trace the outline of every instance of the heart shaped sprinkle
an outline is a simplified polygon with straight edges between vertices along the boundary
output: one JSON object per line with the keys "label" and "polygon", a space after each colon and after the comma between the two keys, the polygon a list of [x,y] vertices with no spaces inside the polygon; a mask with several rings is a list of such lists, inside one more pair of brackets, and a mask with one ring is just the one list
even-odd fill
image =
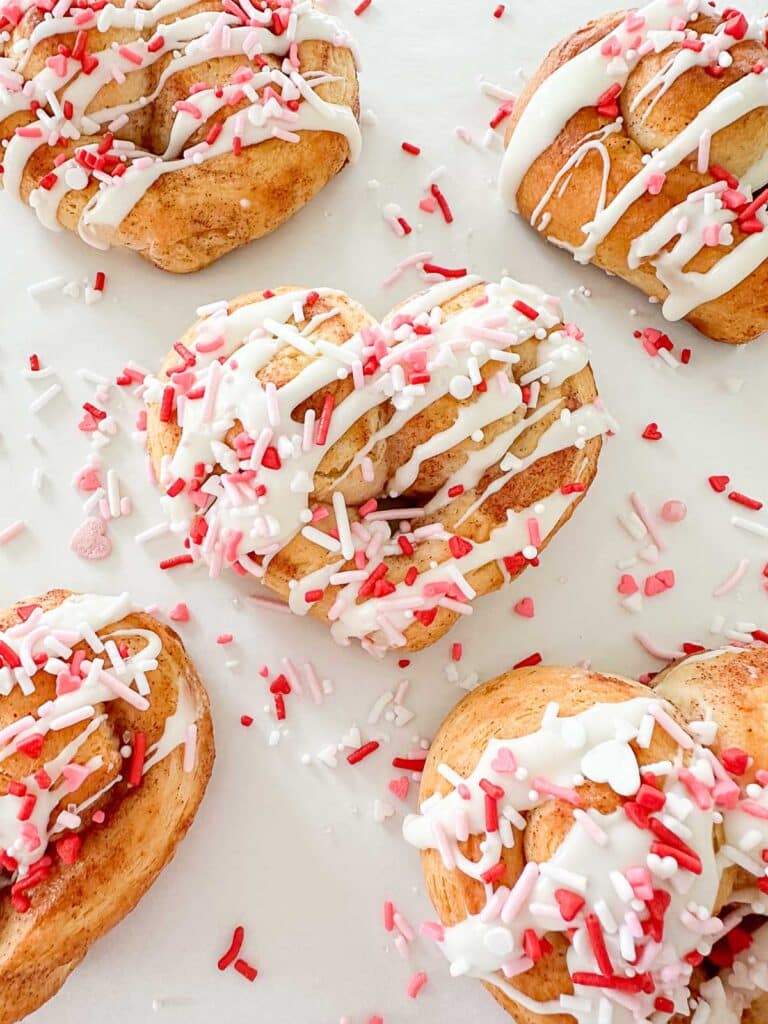
{"label": "heart shaped sprinkle", "polygon": [[723,493],[730,483],[730,476],[722,475],[716,475],[708,477],[711,488],[718,493]]}
{"label": "heart shaped sprinkle", "polygon": [[514,605],[514,612],[523,617],[533,618],[535,614],[534,603],[531,597],[524,597]]}
{"label": "heart shaped sprinkle", "polygon": [[290,683],[284,674],[279,674],[270,685],[270,693],[275,694],[288,695],[291,691]]}
{"label": "heart shaped sprinkle", "polygon": [[657,423],[653,422],[648,424],[642,432],[642,436],[644,439],[657,441],[662,438],[662,434],[658,427]]}
{"label": "heart shaped sprinkle", "polygon": [[623,595],[628,596],[637,592],[639,588],[636,579],[630,574],[622,574],[617,588],[619,593]]}
{"label": "heart shaped sprinkle", "polygon": [[564,921],[571,922],[585,905],[585,900],[578,894],[572,891],[565,889],[555,889],[554,896],[562,917]]}
{"label": "heart shaped sprinkle", "polygon": [[582,775],[594,782],[608,784],[613,791],[621,796],[630,796],[636,793],[641,781],[639,769],[635,755],[628,743],[613,739],[602,742],[589,751],[582,757],[580,766]]}
{"label": "heart shaped sprinkle", "polygon": [[112,550],[112,543],[108,535],[106,523],[98,517],[87,517],[73,534],[70,541],[70,547],[79,557],[89,560],[99,560],[108,557]]}
{"label": "heart shaped sprinkle", "polygon": [[101,485],[101,479],[99,470],[96,467],[88,466],[78,472],[74,478],[73,485],[76,489],[84,493],[90,493],[98,489]]}
{"label": "heart shaped sprinkle", "polygon": [[388,790],[397,798],[402,801],[406,800],[410,786],[410,781],[407,776],[400,776],[389,781],[388,786]]}
{"label": "heart shaped sprinkle", "polygon": [[491,763],[492,770],[500,774],[511,774],[515,772],[518,766],[516,758],[512,750],[506,747],[500,747]]}

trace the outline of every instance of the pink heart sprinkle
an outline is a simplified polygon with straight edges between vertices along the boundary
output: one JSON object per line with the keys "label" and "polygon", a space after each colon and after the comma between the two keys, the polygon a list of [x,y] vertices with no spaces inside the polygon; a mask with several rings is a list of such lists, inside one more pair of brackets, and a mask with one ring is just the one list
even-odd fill
{"label": "pink heart sprinkle", "polygon": [[388,786],[389,791],[396,797],[401,800],[405,800],[407,798],[410,786],[410,782],[407,776],[400,776],[389,781]]}
{"label": "pink heart sprinkle", "polygon": [[72,793],[78,789],[88,777],[90,773],[88,769],[84,766],[72,763],[63,766],[62,771],[62,775],[65,781],[67,792]]}
{"label": "pink heart sprinkle", "polygon": [[526,597],[518,601],[514,606],[514,610],[518,615],[529,618],[533,618],[535,614],[534,603],[531,597]]}
{"label": "pink heart sprinkle", "polygon": [[636,579],[630,574],[622,574],[617,588],[619,593],[627,596],[633,594],[638,591],[639,588]]}
{"label": "pink heart sprinkle", "polygon": [[656,578],[667,588],[672,588],[675,583],[675,575],[673,570],[663,570],[656,573]]}
{"label": "pink heart sprinkle", "polygon": [[607,56],[618,56],[621,51],[621,45],[617,37],[613,36],[610,36],[601,42],[600,50],[602,55]]}
{"label": "pink heart sprinkle", "polygon": [[189,610],[187,606],[184,602],[179,602],[169,613],[169,617],[172,621],[179,622],[188,622],[190,618]]}
{"label": "pink heart sprinkle", "polygon": [[77,473],[72,484],[76,489],[85,493],[89,493],[98,489],[101,485],[101,480],[99,470],[94,467],[86,467]]}
{"label": "pink heart sprinkle", "polygon": [[418,204],[420,209],[425,212],[430,214],[434,212],[436,208],[436,201],[433,195],[422,199]]}
{"label": "pink heart sprinkle", "polygon": [[184,394],[188,391],[195,385],[196,379],[194,374],[188,371],[173,374],[172,377],[173,383],[177,390]]}
{"label": "pink heart sprinkle", "polygon": [[97,430],[98,426],[93,416],[87,411],[82,417],[78,423],[78,430],[85,432],[93,432]]}
{"label": "pink heart sprinkle", "polygon": [[630,12],[625,19],[625,24],[627,31],[632,32],[642,29],[646,24],[645,17],[637,12]]}
{"label": "pink heart sprinkle", "polygon": [[497,752],[491,764],[492,770],[500,774],[513,773],[517,770],[518,765],[514,754],[508,747],[501,747]]}
{"label": "pink heart sprinkle", "polygon": [[57,696],[77,691],[80,687],[82,683],[82,679],[78,676],[64,670],[57,675],[56,680],[56,692]]}
{"label": "pink heart sprinkle", "polygon": [[70,547],[78,556],[88,560],[98,560],[108,557],[112,550],[112,544],[107,532],[107,527],[102,519],[95,517],[87,517],[73,534],[70,541]]}
{"label": "pink heart sprinkle", "polygon": [[644,591],[646,596],[655,596],[665,591],[667,588],[666,584],[656,575],[653,575],[646,578],[644,586]]}

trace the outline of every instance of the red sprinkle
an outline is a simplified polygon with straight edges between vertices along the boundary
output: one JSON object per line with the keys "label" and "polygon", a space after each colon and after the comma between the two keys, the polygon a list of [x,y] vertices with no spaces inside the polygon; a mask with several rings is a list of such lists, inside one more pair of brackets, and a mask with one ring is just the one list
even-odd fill
{"label": "red sprinkle", "polygon": [[373,0],[361,0],[361,2],[354,10],[354,14],[359,17],[371,4]]}
{"label": "red sprinkle", "polygon": [[159,416],[161,422],[170,422],[174,398],[174,390],[171,385],[167,385],[163,391]]}
{"label": "red sprinkle", "polygon": [[408,142],[404,141],[401,145],[402,150],[407,153],[411,155],[416,156],[420,155],[421,151],[420,147]]}
{"label": "red sprinkle", "polygon": [[417,772],[422,772],[426,763],[426,758],[407,758],[395,757],[392,761],[392,766],[399,769]]}
{"label": "red sprinkle", "polygon": [[493,13],[494,18],[499,19],[503,16],[505,9],[504,4],[499,4],[496,8]]}
{"label": "red sprinkle", "polygon": [[442,212],[445,222],[449,224],[453,222],[453,215],[446,198],[437,184],[433,183],[430,188],[430,192],[435,199]]}
{"label": "red sprinkle", "polygon": [[335,401],[333,394],[326,394],[320,416],[316,424],[314,440],[315,445],[322,447],[326,444],[332,415],[334,409]]}
{"label": "red sprinkle", "polygon": [[192,555],[188,554],[183,554],[163,560],[159,563],[159,567],[161,570],[165,570],[176,567],[183,564],[191,564],[193,561]]}
{"label": "red sprinkle", "polygon": [[727,487],[731,479],[726,475],[715,475],[708,478],[710,486],[718,493],[723,493]]}
{"label": "red sprinkle", "polygon": [[234,931],[230,946],[219,960],[217,966],[220,971],[226,970],[238,957],[244,938],[244,928],[241,926],[237,926]]}
{"label": "red sprinkle", "polygon": [[132,756],[127,779],[129,787],[137,787],[141,782],[146,750],[146,734],[141,731],[137,731],[134,735]]}
{"label": "red sprinkle", "polygon": [[347,756],[347,760],[350,765],[354,765],[363,760],[378,749],[380,745],[377,741],[370,741],[353,751]]}
{"label": "red sprinkle", "polygon": [[466,276],[467,272],[467,268],[456,268],[458,269],[447,268],[431,263],[423,263],[423,271],[428,274],[436,274],[448,278],[458,278]]}
{"label": "red sprinkle", "polygon": [[258,972],[256,968],[255,968],[246,961],[242,959],[237,959],[234,965],[235,970],[250,982],[253,982],[257,976]]}
{"label": "red sprinkle", "polygon": [[758,511],[763,508],[763,502],[736,491],[731,491],[728,495],[729,500],[742,505],[752,510]]}
{"label": "red sprinkle", "polygon": [[528,304],[521,300],[516,300],[513,304],[513,308],[532,321],[538,319],[539,314],[537,310],[536,310]]}
{"label": "red sprinkle", "polygon": [[535,652],[517,663],[513,665],[513,669],[536,666],[542,662],[542,656],[539,652]]}

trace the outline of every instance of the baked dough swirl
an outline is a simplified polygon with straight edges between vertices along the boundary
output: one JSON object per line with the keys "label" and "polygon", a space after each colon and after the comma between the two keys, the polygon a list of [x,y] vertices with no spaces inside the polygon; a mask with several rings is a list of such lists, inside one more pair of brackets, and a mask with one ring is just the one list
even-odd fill
{"label": "baked dough swirl", "polygon": [[360,641],[371,652],[418,649],[439,639],[460,615],[471,614],[474,597],[496,589],[533,562],[580,501],[594,476],[602,436],[613,424],[599,402],[580,329],[562,323],[558,300],[506,278],[498,285],[467,277],[433,286],[394,309],[380,324],[345,294],[327,289],[286,289],[252,294],[208,309],[170,354],[158,377],[144,382],[148,411],[148,450],[164,495],[162,501],[171,529],[184,539],[186,561],[206,562],[213,577],[229,566],[241,575],[250,574],[280,595],[297,615],[311,613],[328,622],[337,642]]}
{"label": "baked dough swirl", "polygon": [[190,825],[206,789],[213,762],[213,735],[207,695],[175,632],[136,608],[126,596],[106,597],[55,590],[0,611],[0,868],[3,888],[0,903],[0,1023],[13,1024],[53,996],[93,944],[132,910],[170,859]]}
{"label": "baked dough swirl", "polygon": [[0,63],[0,128],[4,190],[32,205],[43,224],[52,229],[68,228],[99,249],[114,245],[130,248],[167,271],[186,272],[200,269],[229,251],[276,228],[320,190],[360,149],[358,86],[352,42],[337,21],[305,0],[84,0],[5,0],[0,9],[4,31]]}

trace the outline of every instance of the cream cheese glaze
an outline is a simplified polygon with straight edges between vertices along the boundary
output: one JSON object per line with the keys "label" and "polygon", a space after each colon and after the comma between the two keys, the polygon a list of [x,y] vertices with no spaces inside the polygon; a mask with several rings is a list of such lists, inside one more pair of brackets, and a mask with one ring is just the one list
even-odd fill
{"label": "cream cheese glaze", "polygon": [[[648,696],[592,707],[576,715],[560,716],[557,704],[548,707],[539,730],[516,739],[492,739],[469,777],[461,778],[446,764],[439,769],[454,787],[446,796],[432,795],[404,824],[404,838],[419,849],[438,849],[444,865],[486,883],[486,907],[452,927],[432,927],[454,974],[480,977],[535,1014],[570,1013],[579,1024],[664,1024],[676,1014],[698,1023],[738,1024],[744,1007],[768,987],[764,957],[766,926],[760,929],[727,971],[699,986],[687,954],[706,956],[750,913],[768,914],[766,863],[759,852],[768,848],[768,772],[758,772],[758,781],[743,787],[711,752],[672,719],[673,708],[650,692]],[[521,843],[527,813],[555,797],[574,805],[572,825],[548,861],[527,863],[512,889],[488,885],[485,874],[498,863],[504,848]],[[666,730],[679,747],[674,760],[643,767],[644,785],[655,775],[656,809],[644,813],[661,828],[642,827],[624,808],[606,814],[579,806],[578,787],[587,779],[608,784],[619,796],[636,798],[642,780],[632,743],[647,750],[656,729]],[[544,1003],[520,992],[509,980],[533,968],[526,937],[532,932],[541,939],[547,933],[568,933],[567,966],[574,992]],[[723,871],[736,865],[755,876],[755,887],[734,892],[719,917],[716,906]],[[482,836],[480,859],[472,861],[462,854],[459,844],[471,835]],[[499,827],[491,828],[486,814],[489,791],[498,806]],[[598,927],[611,965],[601,965],[592,933]],[[564,917],[563,889],[576,901],[577,911]],[[715,838],[722,825],[724,842]]]}

